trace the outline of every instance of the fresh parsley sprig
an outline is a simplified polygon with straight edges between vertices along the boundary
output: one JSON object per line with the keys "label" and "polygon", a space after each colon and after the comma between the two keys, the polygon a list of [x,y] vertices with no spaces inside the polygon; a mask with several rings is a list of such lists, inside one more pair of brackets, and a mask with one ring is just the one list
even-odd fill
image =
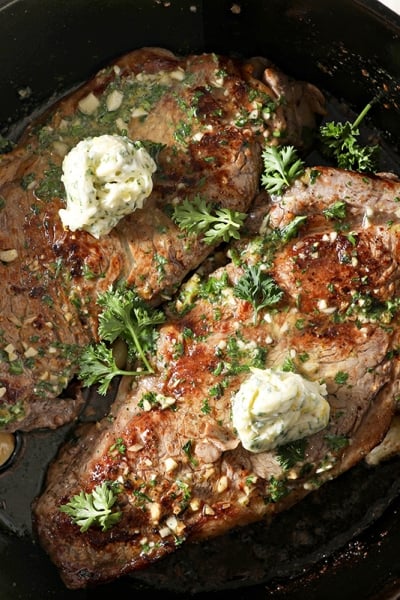
{"label": "fresh parsley sprig", "polygon": [[304,173],[304,162],[298,156],[296,149],[292,146],[283,146],[279,148],[272,146],[267,146],[262,153],[262,157],[264,165],[264,171],[261,177],[261,183],[268,192],[272,194],[281,195],[285,189],[291,185],[294,181]]}
{"label": "fresh parsley sprig", "polygon": [[[147,356],[153,350],[158,333],[155,327],[165,322],[165,314],[161,311],[148,306],[140,299],[134,290],[122,286],[115,288],[111,288],[99,296],[98,303],[103,309],[99,316],[99,326],[98,330],[100,343],[90,345],[82,352],[78,377],[82,380],[85,386],[99,384],[98,392],[105,395],[113,378],[118,375],[140,375],[145,372],[152,373],[153,369]],[[129,360],[139,360],[142,364],[142,368],[138,370],[129,370],[119,369],[116,364],[111,347],[105,343],[111,344],[118,338],[123,339],[127,345]]]}
{"label": "fresh parsley sprig", "polygon": [[114,482],[109,482],[105,481],[101,485],[97,485],[90,494],[82,491],[78,494],[73,496],[68,503],[60,506],[59,510],[71,517],[73,522],[79,526],[81,532],[85,532],[92,526],[96,526],[101,527],[102,531],[105,531],[113,526],[121,519],[122,513],[119,511],[113,511],[112,509],[116,502],[119,491],[119,485]]}
{"label": "fresh parsley sprig", "polygon": [[255,319],[257,319],[259,311],[263,308],[277,304],[281,299],[283,295],[282,290],[268,273],[262,270],[260,266],[252,265],[245,267],[244,273],[235,285],[233,291],[235,296],[241,299],[246,300],[252,304],[255,311]]}
{"label": "fresh parsley sprig", "polygon": [[304,224],[307,220],[307,215],[297,215],[288,223],[280,229],[276,230],[280,240],[285,244],[295,237],[296,237],[300,229]]}
{"label": "fresh parsley sprig", "polygon": [[118,368],[115,361],[112,349],[103,342],[96,344],[92,344],[86,347],[81,357],[79,377],[83,382],[86,387],[93,385],[98,384],[97,392],[105,396],[113,378],[119,375],[136,375],[143,374],[143,371],[130,371]]}
{"label": "fresh parsley sprig", "polygon": [[327,122],[320,127],[319,135],[322,145],[322,151],[326,157],[333,159],[339,168],[362,172],[375,172],[379,148],[377,145],[361,145],[358,140],[360,134],[359,125],[372,107],[373,102],[367,104],[358,116],[353,123],[347,121],[343,123],[337,122]]}
{"label": "fresh parsley sprig", "polygon": [[211,245],[222,241],[227,242],[232,238],[239,239],[240,235],[240,230],[247,215],[244,213],[227,208],[215,207],[199,195],[197,195],[192,199],[185,198],[182,203],[175,206],[172,217],[175,222],[181,229],[198,234],[204,234],[204,242]]}
{"label": "fresh parsley sprig", "polygon": [[112,288],[100,295],[97,302],[103,309],[99,317],[99,337],[103,340],[112,343],[119,337],[125,340],[128,346],[128,351],[131,358],[139,358],[144,364],[147,371],[151,372],[152,368],[145,355],[153,350],[157,334],[154,328],[165,321],[165,314],[161,311],[146,305],[134,290],[123,287],[117,287],[116,290]]}

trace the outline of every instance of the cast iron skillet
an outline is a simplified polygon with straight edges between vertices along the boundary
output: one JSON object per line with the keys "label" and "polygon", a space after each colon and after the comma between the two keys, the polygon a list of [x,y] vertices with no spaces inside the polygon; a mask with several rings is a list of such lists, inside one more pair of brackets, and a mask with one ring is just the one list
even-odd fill
{"label": "cast iron skillet", "polygon": [[[132,49],[150,44],[165,47],[179,53],[209,51],[247,56],[264,55],[294,76],[314,82],[329,96],[332,113],[341,116],[356,114],[379,92],[385,91],[384,101],[375,106],[367,127],[377,134],[384,148],[384,166],[399,172],[400,120],[398,110],[400,70],[400,18],[373,0],[145,0],[0,0],[0,132],[15,138],[31,114],[86,79],[108,61]],[[321,488],[285,514],[279,515],[269,528],[261,523],[200,545],[188,546],[142,573],[101,587],[101,594],[138,594],[142,597],[216,599],[228,594],[237,600],[274,598],[279,600],[316,599],[387,600],[400,595],[400,459],[393,459],[374,469],[361,465]],[[52,564],[31,537],[30,502],[39,492],[48,463],[73,426],[67,426],[55,432],[39,431],[17,437],[19,445],[12,466],[0,474],[0,600],[85,600],[99,597],[99,589],[72,592],[65,588]],[[100,417],[106,408],[95,396],[89,400]]]}

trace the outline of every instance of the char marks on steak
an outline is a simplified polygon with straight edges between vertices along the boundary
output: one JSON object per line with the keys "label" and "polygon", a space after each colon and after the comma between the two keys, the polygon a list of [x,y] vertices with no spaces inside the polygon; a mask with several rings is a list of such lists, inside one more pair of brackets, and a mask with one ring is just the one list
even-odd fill
{"label": "char marks on steak", "polygon": [[[103,583],[149,565],[187,542],[208,538],[273,515],[287,508],[314,489],[358,463],[382,439],[389,426],[399,392],[399,318],[398,314],[400,238],[396,214],[400,182],[322,167],[309,170],[279,199],[258,203],[248,219],[248,236],[231,245],[233,261],[218,269],[204,282],[190,282],[190,305],[185,305],[185,284],[176,303],[169,305],[169,320],[160,327],[157,349],[153,357],[154,375],[124,380],[108,417],[92,425],[64,447],[50,467],[44,489],[33,505],[34,525],[40,542],[57,566],[66,585],[73,589]],[[326,382],[331,415],[326,428],[304,439],[299,453],[289,463],[282,460],[285,448],[253,454],[243,448],[231,421],[231,398],[254,367],[291,368],[308,379]],[[89,493],[104,481],[119,481],[120,489],[114,509],[122,512],[122,519],[105,532],[95,526],[82,533],[60,507],[82,491]],[[249,265],[261,265],[285,292],[278,305],[255,312],[253,304],[235,295],[235,286]],[[287,240],[274,234],[293,221],[294,216],[307,216],[294,238]],[[333,206],[343,201],[346,218],[334,217]],[[168,399],[174,403],[164,408],[148,399]],[[125,449],[116,452],[116,441]]]}
{"label": "char marks on steak", "polygon": [[[182,235],[168,215],[168,205],[201,194],[207,201],[245,212],[258,190],[261,166],[260,149],[264,143],[290,142],[302,148],[303,128],[314,128],[316,116],[323,113],[324,99],[317,89],[306,83],[294,82],[266,63],[240,61],[208,54],[178,57],[165,49],[145,48],[128,54],[100,72],[89,82],[59,102],[28,128],[13,151],[0,159],[0,196],[5,205],[0,212],[0,266],[3,289],[1,304],[0,426],[4,431],[29,430],[40,427],[54,428],[72,420],[82,405],[81,395],[68,399],[58,398],[76,373],[81,350],[89,342],[97,339],[97,295],[118,280],[126,280],[146,302],[158,303],[173,293],[185,275],[205,258],[213,248],[194,235]],[[158,149],[153,192],[142,209],[127,217],[108,235],[97,240],[84,231],[71,232],[63,228],[57,211],[64,206],[64,190],[60,179],[63,156],[83,138],[105,133],[126,135]]]}

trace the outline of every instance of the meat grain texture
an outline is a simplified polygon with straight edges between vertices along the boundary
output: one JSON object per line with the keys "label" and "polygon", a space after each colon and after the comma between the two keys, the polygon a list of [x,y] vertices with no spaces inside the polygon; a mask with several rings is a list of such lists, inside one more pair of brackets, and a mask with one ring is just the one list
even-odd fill
{"label": "meat grain texture", "polygon": [[[362,460],[383,438],[395,411],[399,385],[399,318],[398,313],[400,240],[398,210],[400,183],[390,178],[364,176],[323,166],[307,170],[281,198],[258,198],[247,220],[247,231],[230,249],[232,260],[201,281],[197,276],[181,288],[176,300],[168,304],[169,320],[160,327],[156,352],[152,358],[155,374],[135,379],[123,378],[117,398],[107,418],[86,428],[62,450],[50,468],[43,493],[34,504],[34,522],[39,541],[58,568],[67,587],[74,589],[97,585],[145,567],[185,544],[225,533],[235,527],[270,518]],[[326,428],[290,446],[255,454],[244,449],[231,422],[231,399],[253,367],[295,370],[307,379],[326,383],[331,416]],[[122,512],[121,519],[106,531],[94,526],[84,532],[59,508],[82,491],[90,493],[102,482],[118,482],[119,490],[113,510]],[[251,265],[272,277],[284,294],[276,304],[257,309],[256,303],[237,296],[237,285]],[[306,217],[294,237],[286,238],[282,234],[297,216]],[[346,216],[334,212],[339,202]]]}
{"label": "meat grain texture", "polygon": [[[260,150],[264,144],[291,143],[302,148],[304,131],[314,128],[316,118],[324,112],[324,99],[318,90],[309,84],[293,81],[262,59],[243,61],[207,54],[179,57],[164,49],[144,48],[130,53],[102,70],[89,82],[59,102],[28,128],[13,151],[2,156],[0,162],[0,274],[2,282],[1,311],[0,428],[5,431],[28,430],[42,427],[55,428],[73,420],[82,408],[83,399],[78,390],[66,390],[76,373],[82,348],[97,337],[97,295],[122,279],[135,288],[143,299],[154,304],[169,298],[187,273],[200,264],[213,249],[199,237],[182,235],[170,217],[170,206],[200,193],[208,202],[246,212],[258,190],[261,167]],[[133,140],[140,140],[155,152],[157,166],[153,192],[142,209],[123,219],[111,233],[98,240],[83,231],[72,232],[63,228],[58,212],[65,204],[65,192],[61,180],[61,166],[64,155],[83,138],[105,134],[126,135]]]}

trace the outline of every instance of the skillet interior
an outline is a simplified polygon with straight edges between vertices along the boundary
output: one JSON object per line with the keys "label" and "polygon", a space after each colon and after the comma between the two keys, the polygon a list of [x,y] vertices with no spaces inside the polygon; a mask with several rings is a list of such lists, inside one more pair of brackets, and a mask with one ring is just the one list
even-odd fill
{"label": "skillet interior", "polygon": [[[16,137],[29,114],[87,78],[107,61],[138,46],[159,45],[180,53],[204,51],[267,56],[292,75],[314,82],[338,100],[332,110],[345,111],[347,106],[357,112],[379,91],[387,90],[385,102],[374,108],[371,125],[382,131],[388,168],[399,164],[396,155],[400,141],[398,106],[400,70],[400,18],[371,0],[323,2],[317,0],[243,0],[235,3],[222,0],[187,1],[59,0],[0,2],[0,51],[9,59],[1,64],[0,130]],[[103,587],[107,593],[137,592],[154,595],[175,599],[197,591],[196,597],[217,598],[229,589],[235,598],[302,598],[338,598],[338,589],[342,599],[389,598],[393,590],[400,590],[400,568],[396,561],[400,544],[400,460],[394,460],[374,470],[361,466],[322,488],[286,514],[280,515],[270,528],[254,526],[209,543],[185,549],[142,574]],[[30,537],[30,501],[39,491],[46,468],[62,439],[70,433],[70,426],[53,433],[42,431],[23,436],[21,449],[13,467],[0,475],[0,596],[3,600],[49,598],[81,600],[98,596],[98,591],[68,592],[52,566]],[[100,415],[104,405],[94,403]]]}

